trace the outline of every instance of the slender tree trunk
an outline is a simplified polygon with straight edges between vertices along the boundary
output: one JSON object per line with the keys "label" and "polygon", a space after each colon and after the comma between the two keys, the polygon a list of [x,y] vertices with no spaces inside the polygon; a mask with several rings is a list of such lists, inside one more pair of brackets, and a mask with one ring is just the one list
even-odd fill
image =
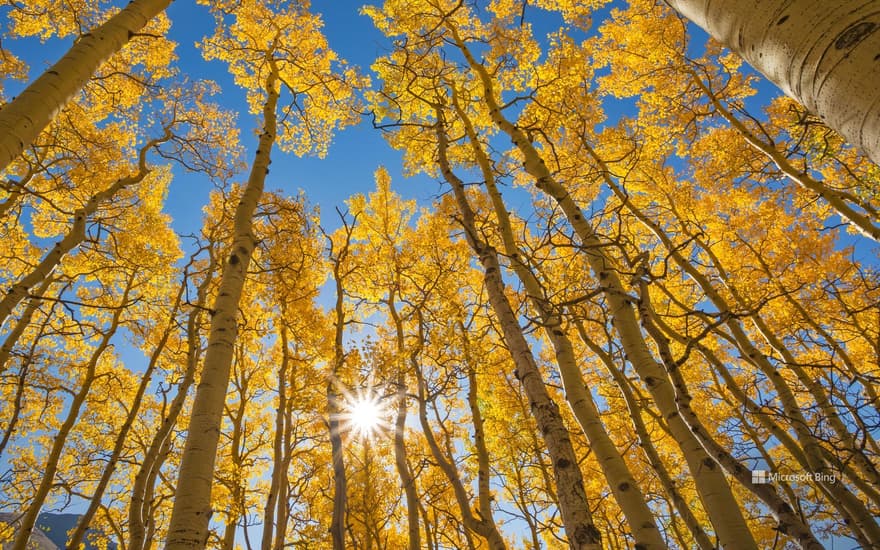
{"label": "slender tree trunk", "polygon": [[877,56],[880,51],[880,22],[876,3],[870,0],[836,0],[832,2],[808,0],[666,0],[666,3],[739,55],[788,95],[804,105],[852,144],[861,149],[876,162],[880,162],[880,76]]}
{"label": "slender tree trunk", "polygon": [[152,495],[156,478],[170,449],[172,432],[182,411],[190,388],[194,382],[196,370],[201,354],[199,327],[199,320],[204,312],[209,287],[213,279],[216,263],[213,251],[209,248],[209,261],[205,271],[205,277],[198,286],[196,304],[188,314],[186,328],[187,349],[183,376],[178,385],[178,390],[148,446],[134,479],[128,513],[128,539],[127,550],[143,550],[151,539],[148,535],[152,528]]}
{"label": "slender tree trunk", "polygon": [[478,490],[478,510],[487,532],[485,536],[490,548],[505,549],[506,545],[493,516],[490,487],[490,460],[488,450],[486,446],[484,424],[479,405],[479,392],[476,368],[477,364],[471,356],[470,349],[470,341],[463,323],[458,321],[459,328],[463,342],[463,351],[467,367],[468,381],[468,392],[467,397],[474,429],[473,436],[475,449],[477,454],[478,472],[477,486]]}
{"label": "slender tree trunk", "polygon": [[197,388],[180,467],[174,504],[166,541],[166,550],[186,550],[205,547],[208,537],[208,525],[212,514],[211,493],[223,411],[230,374],[234,346],[238,330],[238,307],[248,268],[256,244],[252,226],[252,218],[262,194],[270,159],[270,154],[276,135],[276,111],[278,99],[278,70],[273,59],[268,55],[270,72],[265,84],[267,99],[263,107],[263,130],[249,177],[235,212],[233,226],[234,236],[231,252],[223,267],[217,298],[214,303],[212,320],[200,383]]}
{"label": "slender tree trunk", "polygon": [[121,301],[116,307],[110,325],[102,335],[100,342],[93,352],[90,359],[82,370],[79,388],[72,399],[65,419],[54,438],[46,460],[42,478],[27,509],[22,517],[10,550],[26,550],[32,532],[40,511],[53,485],[60,458],[69,435],[79,419],[80,410],[87,398],[95,379],[99,360],[110,345],[110,341],[120,325],[120,321],[127,304],[129,295],[135,278],[131,276],[128,281]]}
{"label": "slender tree trunk", "polygon": [[347,484],[341,422],[342,408],[339,389],[341,383],[340,378],[345,361],[345,351],[343,346],[344,330],[346,322],[344,304],[344,282],[343,263],[348,255],[351,237],[351,229],[345,225],[346,235],[344,245],[334,257],[331,249],[331,259],[336,292],[334,328],[334,356],[332,368],[327,385],[327,393],[328,419],[334,484],[333,505],[330,528],[333,550],[344,550],[347,504]]}
{"label": "slender tree trunk", "polygon": [[542,326],[554,349],[557,364],[563,382],[565,397],[597,459],[614,497],[631,529],[636,546],[644,550],[666,547],[646,500],[628,467],[607,432],[591,393],[584,383],[571,342],[564,330],[562,316],[544,298],[544,289],[526,262],[526,257],[517,245],[507,210],[496,184],[491,164],[482,147],[467,113],[459,106],[456,93],[453,89],[453,103],[459,118],[463,123],[485,183],[498,223],[498,228],[507,256],[515,273],[524,286],[531,303],[540,316]]}
{"label": "slender tree trunk", "polygon": [[0,110],[0,171],[2,171],[29,146],[64,106],[86,83],[97,71],[101,64],[118,51],[152,19],[167,8],[172,0],[132,0],[128,5],[97,28],[79,38],[62,58],[32,83],[20,94]]}
{"label": "slender tree trunk", "polygon": [[491,305],[502,329],[504,339],[516,366],[516,375],[528,396],[532,413],[543,436],[552,460],[556,484],[557,499],[569,545],[572,550],[598,550],[601,546],[601,536],[593,521],[586,495],[581,471],[570,438],[570,434],[562,419],[558,406],[549,394],[528,343],[522,333],[514,311],[506,295],[497,253],[491,246],[478,237],[474,214],[465,195],[463,182],[452,172],[447,156],[447,139],[443,125],[442,112],[438,108],[436,129],[439,146],[439,160],[441,172],[454,191],[468,242],[478,256],[484,271],[484,278]]}
{"label": "slender tree trunk", "polygon": [[387,303],[388,309],[395,326],[396,335],[397,357],[396,363],[398,368],[396,384],[397,413],[395,418],[394,445],[395,464],[406,496],[408,539],[409,550],[419,550],[421,546],[418,504],[418,496],[415,485],[415,481],[407,463],[405,441],[405,428],[407,413],[407,389],[403,355],[405,351],[403,324],[394,304],[395,291],[391,291]]}
{"label": "slender tree trunk", "polygon": [[[270,484],[263,516],[263,530],[261,540],[261,550],[271,550],[273,541],[276,536],[274,530],[275,526],[274,519],[279,507],[279,496],[281,492],[281,486],[286,480],[285,474],[289,456],[284,445],[284,436],[287,424],[288,396],[287,379],[290,361],[288,346],[287,326],[284,320],[284,309],[283,304],[280,318],[276,319],[278,327],[281,350],[281,364],[278,370],[278,405],[276,410],[275,431],[273,438],[273,457]],[[280,532],[276,535],[282,539],[285,534]]]}
{"label": "slender tree trunk", "polygon": [[158,360],[166,345],[176,325],[176,317],[178,313],[185,288],[185,284],[182,281],[174,303],[169,314],[169,319],[160,339],[153,351],[142,377],[125,419],[117,434],[115,443],[103,472],[89,502],[88,508],[78,519],[75,530],[68,538],[67,548],[79,549],[95,514],[100,507],[103,494],[110,482],[128,438],[129,432],[138,416],[143,398],[152,380],[152,376],[158,364]]}
{"label": "slender tree trunk", "polygon": [[230,503],[226,513],[226,518],[223,537],[221,543],[221,550],[234,550],[236,531],[244,513],[244,504],[245,494],[242,476],[243,463],[242,448],[242,441],[245,436],[244,431],[244,423],[247,409],[248,399],[247,395],[249,382],[249,378],[244,368],[244,353],[240,345],[235,354],[236,356],[233,375],[236,379],[234,383],[238,396],[237,408],[233,411],[226,407],[227,414],[230,419],[232,427],[230,442],[230,459],[231,471],[227,482],[230,498]]}

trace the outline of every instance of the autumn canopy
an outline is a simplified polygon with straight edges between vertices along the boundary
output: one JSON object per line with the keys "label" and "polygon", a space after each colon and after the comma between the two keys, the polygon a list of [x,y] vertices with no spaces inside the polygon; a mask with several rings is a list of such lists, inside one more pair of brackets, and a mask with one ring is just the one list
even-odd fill
{"label": "autumn canopy", "polygon": [[[866,2],[793,0],[373,0],[355,20],[381,41],[364,67],[344,59],[352,41],[325,30],[325,20],[359,9],[348,3],[266,0],[27,0],[5,4],[0,49],[0,487],[0,545],[25,550],[48,536],[60,547],[125,549],[624,549],[880,548],[880,168],[880,17]],[[326,180],[302,181],[298,164],[333,151],[334,138],[361,128],[386,151],[329,202],[314,200]],[[167,197],[180,185],[205,188],[203,204],[179,204]],[[73,529],[54,533],[45,523],[55,511],[76,515]],[[194,20],[210,30],[193,45],[177,37]]]}

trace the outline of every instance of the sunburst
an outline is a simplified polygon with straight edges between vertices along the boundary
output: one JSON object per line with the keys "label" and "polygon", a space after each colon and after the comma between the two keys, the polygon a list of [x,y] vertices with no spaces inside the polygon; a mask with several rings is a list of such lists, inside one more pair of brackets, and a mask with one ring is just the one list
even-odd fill
{"label": "sunburst", "polygon": [[385,399],[376,392],[375,388],[369,387],[355,392],[343,391],[343,410],[340,416],[343,431],[347,431],[361,439],[365,438],[374,439],[380,434],[388,431],[392,426],[389,420],[391,412]]}

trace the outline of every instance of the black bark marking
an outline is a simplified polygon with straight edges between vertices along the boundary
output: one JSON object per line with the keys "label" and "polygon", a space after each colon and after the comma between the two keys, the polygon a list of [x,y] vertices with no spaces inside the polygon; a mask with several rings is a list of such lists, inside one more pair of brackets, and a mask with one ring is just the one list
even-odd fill
{"label": "black bark marking", "polygon": [[864,21],[851,26],[840,35],[835,42],[835,48],[839,50],[851,48],[863,40],[877,28],[878,24],[870,21]]}
{"label": "black bark marking", "polygon": [[789,18],[789,15],[784,15],[783,17],[778,20],[776,24],[777,26],[780,25],[784,24]]}
{"label": "black bark marking", "polygon": [[557,468],[567,468],[571,465],[570,461],[563,457],[564,458],[559,458],[556,463]]}
{"label": "black bark marking", "polygon": [[236,254],[232,254],[229,259],[229,263],[233,265],[235,265],[239,263],[239,259],[237,255]]}

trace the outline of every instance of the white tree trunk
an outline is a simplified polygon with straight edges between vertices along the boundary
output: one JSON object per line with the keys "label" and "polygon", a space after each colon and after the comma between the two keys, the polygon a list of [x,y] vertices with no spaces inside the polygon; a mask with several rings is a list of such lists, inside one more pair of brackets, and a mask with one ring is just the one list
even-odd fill
{"label": "white tree trunk", "polygon": [[272,67],[265,88],[268,96],[263,109],[264,126],[248,180],[236,209],[233,225],[234,237],[228,258],[224,265],[213,309],[209,338],[200,380],[194,400],[181,462],[173,509],[165,546],[166,550],[187,550],[206,547],[209,534],[209,523],[212,513],[211,492],[223,413],[238,327],[239,304],[256,241],[253,231],[252,219],[263,191],[265,179],[270,161],[270,152],[275,141],[278,74],[274,61],[270,60]]}
{"label": "white tree trunk", "polygon": [[876,162],[880,162],[880,77],[880,14],[875,0],[666,0],[667,4],[734,51],[788,95],[801,103]]}
{"label": "white tree trunk", "polygon": [[4,170],[37,136],[46,127],[56,114],[85,84],[96,72],[102,63],[121,48],[154,17],[166,9],[172,0],[133,0],[122,10],[97,28],[81,37],[60,60],[33,82],[20,94],[0,110],[0,171]]}

